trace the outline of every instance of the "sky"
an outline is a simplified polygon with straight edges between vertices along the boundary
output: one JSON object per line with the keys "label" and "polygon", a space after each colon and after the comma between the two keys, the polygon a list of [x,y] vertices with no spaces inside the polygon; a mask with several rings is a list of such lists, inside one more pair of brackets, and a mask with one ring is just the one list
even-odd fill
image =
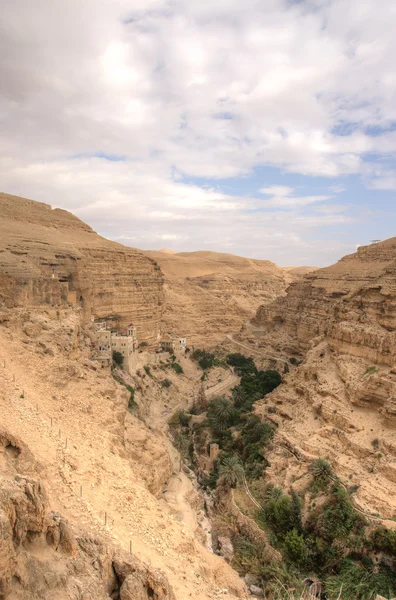
{"label": "sky", "polygon": [[396,1],[390,0],[120,0],[2,0],[0,27],[0,190],[70,210],[104,237],[141,249],[171,248],[176,251],[212,250],[275,261],[279,265],[306,265],[325,266],[356,250],[357,245],[396,235],[396,80],[394,62],[396,54]]}

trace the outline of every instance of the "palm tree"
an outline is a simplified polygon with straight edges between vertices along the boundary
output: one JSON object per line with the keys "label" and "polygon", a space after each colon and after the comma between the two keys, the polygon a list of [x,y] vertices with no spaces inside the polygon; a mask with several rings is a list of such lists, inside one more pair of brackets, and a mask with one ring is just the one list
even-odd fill
{"label": "palm tree", "polygon": [[233,420],[235,413],[234,407],[231,401],[223,397],[217,397],[210,402],[208,406],[208,412],[207,414],[210,425],[215,434],[220,434],[227,430],[230,426]]}
{"label": "palm tree", "polygon": [[243,477],[244,471],[243,467],[239,459],[236,455],[230,455],[223,458],[219,467],[219,480],[224,487],[229,488],[234,487],[241,481]]}
{"label": "palm tree", "polygon": [[241,386],[236,386],[232,391],[232,397],[236,406],[242,406],[244,402],[247,398],[247,396],[245,392]]}
{"label": "palm tree", "polygon": [[333,475],[332,470],[330,463],[326,460],[322,458],[317,458],[311,465],[310,469],[313,475],[315,480],[318,480],[322,482],[327,482],[331,479]]}
{"label": "palm tree", "polygon": [[265,496],[266,501],[274,500],[276,501],[280,499],[283,495],[284,494],[283,489],[277,486],[269,485],[266,491]]}

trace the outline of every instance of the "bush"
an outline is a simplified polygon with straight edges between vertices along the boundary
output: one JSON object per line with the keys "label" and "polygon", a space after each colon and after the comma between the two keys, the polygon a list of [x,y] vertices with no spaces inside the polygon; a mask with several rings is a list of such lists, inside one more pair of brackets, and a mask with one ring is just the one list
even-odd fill
{"label": "bush", "polygon": [[117,351],[113,351],[112,354],[113,364],[114,362],[116,366],[122,367],[124,362],[124,357],[122,353]]}
{"label": "bush", "polygon": [[147,341],[142,341],[139,345],[139,347],[143,348],[144,347],[148,347],[148,345],[149,345]]}
{"label": "bush", "polygon": [[396,557],[396,531],[389,530],[383,527],[379,527],[372,532],[370,537],[370,541],[372,546],[375,550],[384,552],[392,557]]}
{"label": "bush", "polygon": [[239,353],[234,353],[227,356],[227,363],[232,366],[234,366],[238,374],[242,376],[247,374],[251,374],[256,375],[257,373],[257,369],[253,360],[251,357],[247,357]]}
{"label": "bush", "polygon": [[191,415],[189,415],[182,409],[178,411],[178,421],[182,427],[187,427],[189,424],[189,420],[190,422]]}
{"label": "bush", "polygon": [[340,587],[342,590],[342,597],[349,600],[371,600],[379,594],[389,598],[395,595],[396,591],[396,585],[394,576],[389,569],[384,567],[374,568],[369,563],[367,566],[345,559],[339,571],[336,575],[332,575],[325,580],[325,587],[328,600],[336,600],[339,596]]}
{"label": "bush", "polygon": [[308,549],[305,542],[304,537],[298,533],[297,529],[292,529],[285,534],[284,541],[284,550],[287,557],[291,562],[297,565],[301,566],[305,564],[308,558]]}
{"label": "bush", "polygon": [[299,524],[295,522],[295,514],[292,500],[288,495],[284,494],[278,498],[272,498],[267,502],[262,510],[260,515],[264,522],[278,537],[283,538],[287,532],[295,528],[295,525],[299,526]]}
{"label": "bush", "polygon": [[169,388],[172,384],[172,382],[168,379],[167,378],[161,381],[161,386],[164,388]]}
{"label": "bush", "polygon": [[172,366],[173,370],[178,374],[182,374],[184,372],[183,369],[180,364],[176,363],[178,362],[173,362],[171,366]]}
{"label": "bush", "polygon": [[147,375],[151,377],[152,376],[151,369],[149,365],[145,365],[144,368],[145,371]]}
{"label": "bush", "polygon": [[327,542],[332,543],[335,539],[342,543],[346,548],[348,543],[348,538],[353,531],[362,531],[364,522],[356,512],[345,490],[340,485],[333,485],[330,496],[319,512],[312,514],[309,520],[309,528],[313,528],[316,534]]}
{"label": "bush", "polygon": [[214,366],[216,359],[215,354],[210,353],[203,350],[197,349],[193,353],[193,357],[198,363],[202,370],[207,370]]}

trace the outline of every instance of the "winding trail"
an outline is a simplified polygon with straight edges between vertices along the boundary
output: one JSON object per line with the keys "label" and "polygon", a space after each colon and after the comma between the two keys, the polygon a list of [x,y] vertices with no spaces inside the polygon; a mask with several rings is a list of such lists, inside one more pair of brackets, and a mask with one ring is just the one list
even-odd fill
{"label": "winding trail", "polygon": [[239,377],[236,375],[232,369],[229,369],[228,374],[226,379],[209,389],[206,389],[205,392],[207,399],[230,390],[237,385],[239,381]]}
{"label": "winding trail", "polygon": [[278,361],[284,364],[290,365],[288,361],[279,357],[271,356],[260,351],[252,348],[246,344],[245,344],[234,339],[233,335],[231,334],[227,334],[226,336],[228,340],[242,348],[249,351],[249,353],[258,355],[265,359],[270,360]]}

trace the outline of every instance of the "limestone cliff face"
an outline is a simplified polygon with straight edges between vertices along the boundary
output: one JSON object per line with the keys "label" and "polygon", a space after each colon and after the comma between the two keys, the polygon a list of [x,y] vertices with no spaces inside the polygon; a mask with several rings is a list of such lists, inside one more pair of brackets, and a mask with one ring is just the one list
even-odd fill
{"label": "limestone cliff face", "polygon": [[92,315],[96,317],[107,317],[122,328],[132,321],[136,324],[140,340],[154,342],[158,336],[163,304],[163,283],[161,271],[151,260],[134,249],[123,246],[100,237],[88,226],[68,212],[57,209],[53,210],[48,205],[0,193],[0,307],[58,307],[70,305],[82,306],[84,320],[88,321]]}
{"label": "limestone cliff face", "polygon": [[302,281],[294,283],[289,287],[287,295],[273,303],[260,307],[252,323],[268,332],[278,333],[281,337],[288,337],[300,351],[306,350],[314,337],[325,335],[331,347],[336,350],[369,360],[376,364],[392,366],[396,360],[396,237],[382,243],[371,246],[359,248],[357,253],[345,257],[335,265],[315,272],[306,276]]}
{"label": "limestone cliff face", "polygon": [[157,262],[165,276],[165,299],[163,319],[163,329],[187,336],[189,345],[210,345],[220,342],[225,335],[238,330],[244,322],[252,316],[260,305],[271,301],[284,293],[288,285],[296,276],[293,272],[286,271],[269,261],[249,259],[233,255],[205,251],[173,254],[165,251],[154,251],[145,253]]}
{"label": "limestone cliff face", "polygon": [[[396,420],[396,237],[379,244],[360,248],[357,253],[344,258],[335,265],[308,275],[300,282],[291,285],[284,297],[259,309],[253,324],[261,346],[284,358],[299,355],[301,363],[296,369],[290,364],[290,372],[277,390],[256,405],[257,413],[268,417],[279,425],[278,444],[270,457],[271,465],[267,475],[282,486],[289,486],[300,477],[309,462],[320,456],[328,457],[343,481],[358,487],[356,502],[365,512],[378,514],[385,519],[391,519],[396,511],[396,449],[394,431]],[[394,522],[387,522],[387,526],[394,528]]]}

